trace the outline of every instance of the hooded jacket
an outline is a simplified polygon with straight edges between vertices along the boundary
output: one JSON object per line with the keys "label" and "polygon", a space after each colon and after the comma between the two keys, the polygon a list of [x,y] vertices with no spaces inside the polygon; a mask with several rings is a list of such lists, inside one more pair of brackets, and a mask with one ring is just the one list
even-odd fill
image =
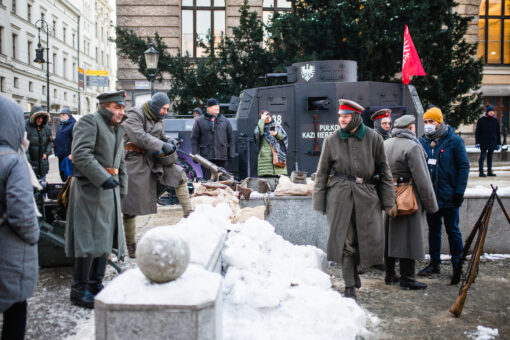
{"label": "hooded jacket", "polygon": [[[32,110],[30,118],[26,122],[27,139],[31,142],[27,153],[27,157],[32,166],[33,169],[38,178],[44,177],[49,171],[49,163],[48,158],[52,151],[51,144],[52,137],[51,133],[51,129],[48,124],[49,118],[49,113],[42,111],[42,107],[35,106]],[[36,120],[39,116],[43,118],[42,124],[39,126],[36,125]],[[46,159],[43,160],[43,155],[46,154]]]}
{"label": "hooded jacket", "polygon": [[73,136],[73,130],[76,120],[69,112],[69,119],[66,121],[61,121],[57,129],[56,136],[54,140],[55,154],[58,158],[64,158],[68,157],[71,153],[71,147]]}
{"label": "hooded jacket", "polygon": [[37,281],[38,271],[37,242],[39,238],[39,228],[33,204],[33,190],[30,179],[28,166],[23,156],[18,153],[24,133],[23,110],[13,101],[0,96],[0,110],[2,117],[2,124],[0,124],[0,250],[0,309],[1,313],[15,303],[26,300],[33,292]]}

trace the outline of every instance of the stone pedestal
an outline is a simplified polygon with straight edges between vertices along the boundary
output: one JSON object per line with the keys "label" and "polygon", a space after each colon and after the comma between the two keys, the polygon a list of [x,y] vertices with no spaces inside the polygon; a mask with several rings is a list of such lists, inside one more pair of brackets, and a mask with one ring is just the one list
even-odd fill
{"label": "stone pedestal", "polygon": [[129,270],[122,274],[111,282],[95,299],[95,328],[97,340],[118,339],[126,340],[133,339],[170,339],[197,340],[222,339],[222,302],[221,275],[206,270],[200,266],[190,265],[181,277],[175,280],[164,284],[156,284],[149,281],[138,268]]}

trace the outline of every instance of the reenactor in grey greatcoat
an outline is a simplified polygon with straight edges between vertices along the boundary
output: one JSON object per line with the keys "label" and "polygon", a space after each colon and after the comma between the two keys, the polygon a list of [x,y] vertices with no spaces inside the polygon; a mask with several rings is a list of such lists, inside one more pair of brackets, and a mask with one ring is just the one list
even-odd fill
{"label": "reenactor in grey greatcoat", "polygon": [[72,152],[73,168],[66,222],[66,256],[75,257],[70,299],[73,304],[93,309],[95,295],[103,288],[102,282],[105,272],[107,260],[115,242],[118,250],[118,257],[122,259],[124,250],[124,235],[121,216],[121,197],[127,193],[128,179],[124,160],[123,145],[124,128],[120,125],[124,117],[125,91],[105,93],[96,96],[100,104],[96,113],[85,115],[76,123],[73,134]]}
{"label": "reenactor in grey greatcoat", "polygon": [[382,109],[377,111],[372,114],[371,118],[374,123],[374,130],[385,140],[391,138],[391,109]]}
{"label": "reenactor in grey greatcoat", "polygon": [[183,169],[174,162],[164,163],[160,156],[164,156],[165,160],[170,159],[177,160],[175,141],[164,134],[164,124],[163,119],[170,105],[170,101],[167,95],[162,93],[158,93],[140,107],[133,107],[126,114],[127,118],[123,124],[126,133],[124,138],[126,155],[126,165],[129,178],[129,193],[123,198],[122,207],[124,227],[129,258],[136,258],[136,216],[151,214],[157,213],[158,186],[162,191],[168,187],[175,188],[176,195],[179,200],[183,210],[184,218],[191,213],[190,195],[187,187],[188,179]]}
{"label": "reenactor in grey greatcoat", "polygon": [[395,196],[390,168],[387,161],[382,138],[373,130],[365,126],[360,115],[364,108],[352,101],[341,99],[338,113],[339,129],[324,140],[318,166],[313,196],[313,209],[327,214],[329,233],[327,248],[327,259],[342,264],[343,277],[345,282],[345,296],[356,299],[355,287],[359,288],[361,284],[356,269],[358,264],[367,267],[380,263],[384,253],[384,238],[382,209],[394,212]]}

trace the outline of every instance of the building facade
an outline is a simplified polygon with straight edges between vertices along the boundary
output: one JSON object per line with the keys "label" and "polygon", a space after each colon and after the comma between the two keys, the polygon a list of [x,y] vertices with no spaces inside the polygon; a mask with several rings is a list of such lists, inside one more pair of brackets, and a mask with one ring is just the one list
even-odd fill
{"label": "building facade", "polygon": [[[48,92],[47,69],[49,65],[49,92],[50,112],[57,112],[66,106],[76,113],[86,113],[94,110],[97,102],[96,95],[104,90],[114,90],[116,81],[116,60],[114,43],[107,41],[112,31],[111,24],[115,19],[115,7],[109,4],[107,0],[82,0],[78,1],[58,0],[0,0],[0,95],[14,99],[27,112],[35,105],[48,106],[47,99]],[[108,71],[109,82],[108,86],[102,87],[80,86],[79,68],[85,70],[101,70]],[[36,62],[36,50],[41,43],[43,63]]]}
{"label": "building facade", "polygon": [[[171,53],[186,52],[195,57],[200,57],[202,51],[197,47],[193,37],[197,34],[204,37],[210,28],[214,36],[219,37],[222,31],[231,34],[232,28],[239,24],[239,10],[244,0],[117,0],[117,19],[118,25],[132,30],[140,36],[153,36],[156,31],[168,46]],[[483,58],[485,64],[481,91],[484,96],[484,103],[493,105],[504,129],[508,130],[509,122],[510,76],[510,0],[459,0],[456,10],[460,15],[473,17],[466,36],[467,42],[478,43],[478,56]],[[130,95],[131,99],[137,102],[137,95],[146,98],[148,91],[148,80],[137,71],[138,67],[126,59],[119,59],[117,88],[126,90]],[[274,11],[290,10],[290,3],[285,0],[248,0],[251,10],[257,11],[261,19],[267,22]],[[155,84],[156,89],[164,91],[169,88],[168,79]],[[470,126],[463,129],[470,133],[474,128]]]}

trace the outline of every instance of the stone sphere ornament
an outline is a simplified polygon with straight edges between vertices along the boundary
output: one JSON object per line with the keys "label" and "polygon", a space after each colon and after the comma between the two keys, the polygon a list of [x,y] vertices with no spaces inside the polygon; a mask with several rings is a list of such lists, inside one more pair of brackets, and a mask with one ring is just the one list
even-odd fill
{"label": "stone sphere ornament", "polygon": [[142,238],[137,246],[136,255],[136,261],[140,269],[151,281],[159,283],[165,283],[176,279],[182,275],[188,266],[190,259],[190,251],[187,243],[169,227],[158,227],[147,232]]}

